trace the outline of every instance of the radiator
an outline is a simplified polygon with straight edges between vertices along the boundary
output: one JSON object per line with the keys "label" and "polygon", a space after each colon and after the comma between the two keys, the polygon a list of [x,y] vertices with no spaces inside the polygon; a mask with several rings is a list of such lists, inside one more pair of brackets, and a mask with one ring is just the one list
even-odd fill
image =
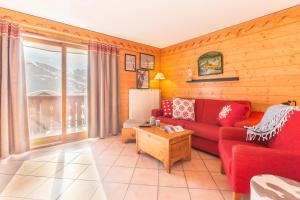
{"label": "radiator", "polygon": [[149,119],[151,115],[151,110],[155,108],[160,108],[160,90],[158,89],[130,89],[129,92],[129,119],[141,120],[144,121],[149,120]]}

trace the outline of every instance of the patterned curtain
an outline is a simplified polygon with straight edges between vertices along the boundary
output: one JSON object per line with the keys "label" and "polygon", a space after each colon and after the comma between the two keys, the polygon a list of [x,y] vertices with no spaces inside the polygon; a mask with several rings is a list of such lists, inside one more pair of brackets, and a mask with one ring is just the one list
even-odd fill
{"label": "patterned curtain", "polygon": [[0,158],[5,158],[12,154],[21,153],[29,150],[29,138],[28,119],[27,104],[25,78],[25,72],[22,49],[22,43],[20,39],[20,29],[18,25],[8,23],[4,21],[0,21],[0,94]]}
{"label": "patterned curtain", "polygon": [[119,50],[117,47],[104,44],[90,42],[89,47],[89,56],[88,79],[88,97],[89,115],[88,119],[89,123],[89,137],[98,137],[103,138],[108,135],[116,135],[120,132],[119,121]]}

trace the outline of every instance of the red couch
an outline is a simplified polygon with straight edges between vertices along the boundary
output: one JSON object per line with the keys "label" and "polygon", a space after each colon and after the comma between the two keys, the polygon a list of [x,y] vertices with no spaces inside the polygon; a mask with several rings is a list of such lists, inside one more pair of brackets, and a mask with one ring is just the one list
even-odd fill
{"label": "red couch", "polygon": [[269,141],[264,143],[258,141],[254,142],[246,142],[246,130],[242,128],[226,127],[220,129],[220,135],[219,148],[222,164],[234,192],[237,193],[249,194],[250,190],[250,180],[253,176],[261,174],[270,174],[277,175],[300,181],[300,127],[298,123],[300,122],[300,112],[295,112],[289,119],[279,133]]}
{"label": "red couch", "polygon": [[[192,146],[194,147],[219,156],[218,146],[219,134],[220,127],[217,121],[218,115],[222,108],[227,104],[233,101],[216,100],[204,99],[195,99],[195,121],[180,120],[174,119],[170,117],[164,117],[161,109],[156,109],[152,110],[152,116],[153,116],[161,120],[161,122],[174,125],[180,125],[186,128],[194,131],[192,138]],[[235,101],[235,102],[243,104],[249,105],[249,112],[251,112],[251,103],[247,101]],[[239,122],[235,125],[240,126],[248,122]],[[247,112],[247,117],[249,117],[249,113]],[[249,121],[254,121],[250,118]]]}

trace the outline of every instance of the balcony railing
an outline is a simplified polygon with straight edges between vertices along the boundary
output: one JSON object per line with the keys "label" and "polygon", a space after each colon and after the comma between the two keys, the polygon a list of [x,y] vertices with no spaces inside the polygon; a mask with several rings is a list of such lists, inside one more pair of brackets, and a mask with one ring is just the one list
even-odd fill
{"label": "balcony railing", "polygon": [[[51,136],[58,135],[62,134],[62,102],[61,96],[47,95],[40,95],[36,96],[28,96],[29,119],[29,123],[30,135],[32,139]],[[67,115],[66,124],[66,133],[68,134],[86,131],[87,129],[87,95],[75,95],[73,96],[67,96],[67,101],[66,110],[67,108],[66,117]]]}

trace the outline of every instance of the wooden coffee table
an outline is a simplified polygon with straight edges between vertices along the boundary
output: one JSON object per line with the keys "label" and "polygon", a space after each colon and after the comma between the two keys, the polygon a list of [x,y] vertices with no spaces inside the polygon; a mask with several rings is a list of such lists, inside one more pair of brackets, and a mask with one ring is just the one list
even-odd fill
{"label": "wooden coffee table", "polygon": [[149,154],[163,163],[166,170],[169,174],[171,171],[171,166],[176,162],[183,159],[186,160],[191,160],[191,136],[193,132],[190,130],[185,129],[185,131],[172,134],[168,134],[163,130],[164,124],[162,124],[161,127],[151,126],[153,127],[136,127],[136,141],[137,153],[140,153],[142,151]]}

